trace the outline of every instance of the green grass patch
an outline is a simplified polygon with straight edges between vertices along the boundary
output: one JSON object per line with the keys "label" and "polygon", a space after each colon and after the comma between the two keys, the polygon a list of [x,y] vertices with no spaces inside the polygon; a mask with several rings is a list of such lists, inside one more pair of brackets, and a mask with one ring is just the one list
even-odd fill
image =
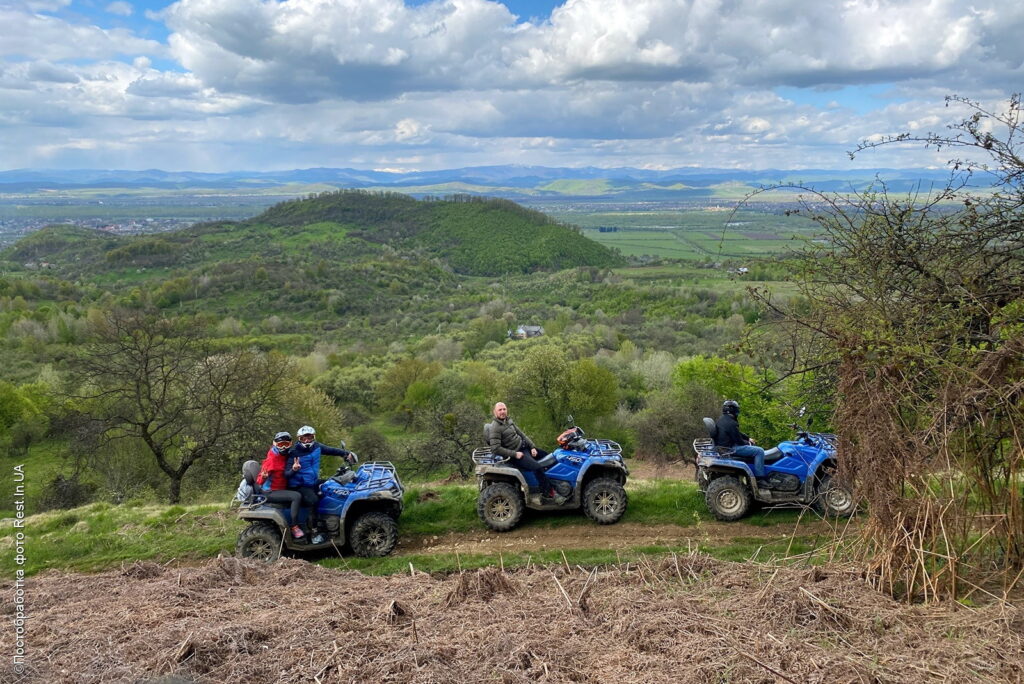
{"label": "green grass patch", "polygon": [[[10,576],[15,568],[16,532],[24,532],[24,569],[28,575],[50,568],[72,571],[98,571],[136,560],[187,561],[211,557],[221,552],[233,553],[236,539],[245,524],[224,503],[173,506],[95,503],[87,506],[29,516],[24,529],[14,529],[12,519],[0,526],[0,571]],[[406,492],[406,507],[400,522],[401,536],[406,539],[454,532],[488,532],[476,516],[476,485],[412,486]],[[630,504],[623,521],[638,524],[669,524],[696,528],[694,536],[700,540],[699,525],[712,520],[694,483],[673,481],[629,483]],[[510,566],[561,561],[561,551],[547,551],[530,554],[459,556],[452,554],[395,556],[382,559],[334,558],[328,555],[310,559],[331,566],[349,567],[376,575],[408,570],[408,564],[428,572],[443,572],[502,563]],[[745,519],[744,523],[780,529],[777,536],[737,538],[720,542],[704,539],[698,548],[718,557],[734,560],[759,559],[802,553],[811,549],[811,540],[802,537],[789,541],[800,512],[791,510],[762,510]],[[688,548],[652,547],[640,549],[580,549],[565,552],[570,563],[597,565],[635,559],[638,554],[685,552]],[[592,524],[579,510],[545,514],[527,510],[521,526],[544,528]]]}
{"label": "green grass patch", "polygon": [[[12,576],[15,569],[20,566],[29,575],[51,568],[72,571],[98,571],[136,560],[153,559],[164,562],[172,559],[187,560],[211,557],[222,551],[232,552],[241,525],[223,504],[191,506],[114,506],[98,503],[66,511],[55,511],[34,515],[27,519],[25,528],[16,530],[11,521],[5,521],[0,531],[0,547],[4,552],[0,558],[0,567],[5,576]],[[15,532],[24,532],[24,565],[17,566],[15,558]]]}
{"label": "green grass patch", "polygon": [[[413,554],[383,558],[329,557],[317,562],[326,567],[355,570],[371,575],[385,575],[407,573],[413,571],[442,574],[486,567],[522,568],[529,565],[582,567],[587,568],[660,559],[673,554],[682,555],[696,550],[722,560],[741,562],[756,560],[761,562],[778,561],[813,550],[813,540],[808,537],[797,537],[791,540],[787,537],[774,540],[754,538],[738,538],[732,542],[697,544],[696,549],[679,546],[652,546],[623,549],[585,549],[549,550],[528,553],[520,552],[504,554]],[[801,557],[799,562],[821,562],[821,558]]]}

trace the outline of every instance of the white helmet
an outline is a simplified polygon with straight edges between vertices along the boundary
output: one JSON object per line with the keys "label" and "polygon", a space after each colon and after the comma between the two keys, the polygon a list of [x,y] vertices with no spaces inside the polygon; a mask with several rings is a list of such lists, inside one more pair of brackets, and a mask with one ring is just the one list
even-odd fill
{"label": "white helmet", "polygon": [[299,443],[303,444],[302,438],[305,436],[312,436],[315,440],[315,432],[314,428],[308,425],[305,425],[298,429],[296,434],[296,438]]}

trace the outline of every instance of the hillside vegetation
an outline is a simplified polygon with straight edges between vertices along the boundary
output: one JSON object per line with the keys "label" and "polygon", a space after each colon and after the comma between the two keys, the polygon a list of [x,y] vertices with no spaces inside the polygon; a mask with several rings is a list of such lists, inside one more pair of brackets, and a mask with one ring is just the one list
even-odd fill
{"label": "hillside vegetation", "polygon": [[608,249],[583,237],[578,230],[558,223],[542,213],[524,208],[510,201],[458,195],[442,200],[416,200],[398,193],[372,193],[361,191],[340,191],[279,204],[246,223],[251,226],[296,227],[328,222],[347,227],[349,237],[375,244],[388,244],[396,248],[410,248],[445,261],[458,273],[488,276],[584,266],[607,267],[623,264],[623,260]]}

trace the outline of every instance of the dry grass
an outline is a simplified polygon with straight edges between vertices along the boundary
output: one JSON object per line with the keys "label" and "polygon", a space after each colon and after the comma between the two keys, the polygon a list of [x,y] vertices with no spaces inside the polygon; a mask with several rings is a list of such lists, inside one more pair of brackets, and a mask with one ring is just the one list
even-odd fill
{"label": "dry grass", "polygon": [[[413,571],[400,576],[370,577],[288,559],[269,566],[222,557],[198,567],[170,567],[141,562],[104,574],[78,575],[48,572],[32,579],[29,588],[29,681],[323,682],[327,681],[408,682],[629,682],[817,682],[936,681],[1007,682],[1024,680],[1024,609],[1001,602],[974,609],[953,603],[907,606],[871,589],[855,566],[801,567],[729,563],[697,553],[598,569],[560,566],[503,571],[495,568],[436,577]],[[0,664],[0,681],[14,681],[9,661]],[[4,630],[0,642],[6,653],[12,651],[12,631]],[[12,605],[8,584],[3,605]]]}

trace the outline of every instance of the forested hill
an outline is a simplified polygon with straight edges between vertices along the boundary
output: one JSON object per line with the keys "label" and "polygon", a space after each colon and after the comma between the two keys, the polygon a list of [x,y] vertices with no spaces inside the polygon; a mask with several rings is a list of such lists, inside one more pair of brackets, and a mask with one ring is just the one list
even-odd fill
{"label": "forested hill", "polygon": [[557,223],[549,217],[506,200],[459,196],[443,199],[417,200],[403,194],[345,190],[284,202],[247,221],[199,224],[183,230],[141,236],[120,236],[69,226],[51,226],[31,234],[0,254],[0,259],[16,263],[45,262],[67,276],[88,276],[116,272],[125,268],[202,268],[246,260],[276,262],[291,259],[327,259],[335,263],[350,263],[385,254],[438,263],[459,274],[486,276],[560,270],[579,266],[608,267],[623,264],[623,258],[584,236],[575,228]]}
{"label": "forested hill", "polygon": [[344,190],[279,204],[247,222],[252,226],[298,227],[327,222],[338,224],[346,229],[348,237],[399,248],[414,248],[447,262],[456,272],[472,275],[495,275],[527,272],[539,269],[554,270],[580,266],[608,267],[620,264],[622,259],[607,248],[586,238],[573,228],[557,223],[543,213],[523,208],[512,201],[461,195],[440,199],[417,200],[399,193]]}

